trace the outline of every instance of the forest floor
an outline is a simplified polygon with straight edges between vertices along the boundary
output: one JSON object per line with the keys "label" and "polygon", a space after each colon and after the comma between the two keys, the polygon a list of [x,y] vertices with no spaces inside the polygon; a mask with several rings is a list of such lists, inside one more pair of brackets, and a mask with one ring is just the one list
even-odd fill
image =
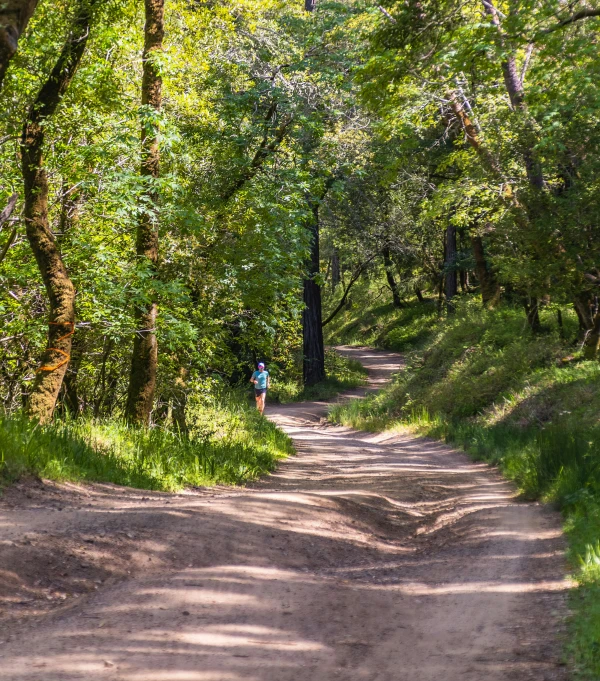
{"label": "forest floor", "polygon": [[[0,502],[0,679],[15,681],[242,681],[434,681],[565,680],[569,674],[562,658],[568,586],[560,515],[540,504],[519,502],[515,489],[494,470],[439,442],[406,434],[366,434],[326,423],[327,404],[315,402],[270,406],[267,414],[293,437],[298,454],[281,463],[275,473],[246,488],[210,488],[178,494],[153,493],[99,484],[81,486],[25,481],[6,489]],[[369,368],[370,386],[347,394],[357,396],[384,383],[402,362],[399,354],[349,347],[342,350]]]}

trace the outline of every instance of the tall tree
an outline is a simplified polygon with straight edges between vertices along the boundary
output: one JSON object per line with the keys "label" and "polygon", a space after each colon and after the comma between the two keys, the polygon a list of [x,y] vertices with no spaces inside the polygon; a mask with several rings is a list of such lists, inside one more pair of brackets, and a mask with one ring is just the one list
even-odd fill
{"label": "tall tree", "polygon": [[307,266],[307,275],[304,280],[303,287],[303,293],[304,307],[302,320],[303,338],[303,377],[305,386],[311,386],[325,379],[324,344],[322,326],[322,311],[321,288],[317,279],[320,267],[319,222],[319,214],[320,200],[313,198],[309,200],[313,218],[310,224],[311,247],[310,256]]}
{"label": "tall tree", "polygon": [[0,10],[0,90],[10,61],[16,52],[19,39],[33,14],[38,3],[38,0],[3,0]]}
{"label": "tall tree", "polygon": [[498,302],[500,295],[500,289],[493,272],[491,270],[485,256],[483,241],[481,236],[475,234],[471,236],[471,241],[475,263],[475,269],[479,283],[483,306],[491,306]]}
{"label": "tall tree", "polygon": [[383,256],[387,282],[392,293],[393,301],[393,306],[398,309],[403,307],[400,297],[397,284],[393,274],[394,266],[391,256],[390,248],[386,245],[382,250],[382,254]]}
{"label": "tall tree", "polygon": [[446,228],[446,239],[445,286],[446,300],[448,313],[452,314],[455,310],[454,298],[457,293],[457,273],[456,268],[457,246],[456,226],[451,221]]}
{"label": "tall tree", "polygon": [[24,215],[27,238],[35,257],[49,300],[49,315],[48,346],[42,356],[42,363],[37,371],[35,380],[29,396],[28,413],[41,422],[48,422],[52,417],[70,357],[75,320],[75,290],[63,261],[61,253],[49,225],[48,214],[48,179],[43,156],[46,122],[53,116],[81,61],[89,35],[92,9],[95,0],[81,0],[78,5],[70,32],[59,57],[49,77],[40,90],[36,99],[29,112],[22,133],[22,170],[25,196]]}
{"label": "tall tree", "polygon": [[[136,249],[137,256],[149,264],[153,270],[158,262],[158,198],[156,182],[159,176],[160,153],[159,144],[159,134],[156,116],[162,106],[162,79],[160,73],[159,56],[163,49],[164,27],[164,0],[145,0],[145,17],[142,89],[142,100],[141,175],[147,181],[141,200],[141,210],[137,228]],[[135,311],[136,331],[134,340],[126,414],[129,421],[140,424],[149,424],[156,386],[158,352],[156,335],[157,305],[155,299],[147,303],[138,305]]]}

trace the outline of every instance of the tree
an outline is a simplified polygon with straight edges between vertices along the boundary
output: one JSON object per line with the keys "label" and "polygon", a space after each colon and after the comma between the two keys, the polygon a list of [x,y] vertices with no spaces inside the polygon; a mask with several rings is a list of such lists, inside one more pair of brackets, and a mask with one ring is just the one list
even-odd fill
{"label": "tree", "polygon": [[310,255],[307,265],[307,274],[303,282],[303,295],[304,309],[302,315],[303,356],[303,380],[305,386],[311,386],[325,379],[325,359],[323,333],[321,287],[318,279],[320,274],[320,235],[319,212],[320,204],[328,188],[327,184],[322,194],[319,198],[310,197],[309,202],[312,214],[312,219],[309,225],[310,237]]}
{"label": "tree", "polygon": [[[162,83],[159,56],[163,48],[164,26],[164,0],[145,0],[146,22],[144,32],[143,74],[142,81],[142,148],[141,175],[146,181],[141,200],[141,213],[137,229],[136,254],[151,270],[155,270],[158,260],[158,196],[156,184],[159,176],[160,155],[157,116],[162,104]],[[155,298],[146,303],[138,304],[135,311],[136,331],[134,339],[126,414],[130,422],[148,425],[155,396],[158,355],[156,328],[158,307]]]}
{"label": "tree", "polygon": [[28,411],[31,416],[42,422],[48,422],[52,416],[70,357],[72,338],[75,327],[75,290],[48,222],[48,179],[43,160],[45,125],[55,112],[81,61],[89,35],[92,13],[93,0],[81,0],[77,7],[70,34],[50,75],[40,90],[24,124],[22,136],[22,169],[25,199],[24,214],[27,238],[36,260],[49,299],[48,346],[42,357],[29,398]]}
{"label": "tree", "polygon": [[457,272],[456,268],[457,246],[456,225],[450,221],[446,229],[446,238],[445,287],[447,310],[450,315],[455,311],[454,299],[457,294]]}
{"label": "tree", "polygon": [[387,282],[392,293],[393,303],[394,307],[398,309],[403,307],[398,290],[398,287],[393,274],[394,264],[391,257],[391,253],[389,247],[385,246],[382,251]]}
{"label": "tree", "polygon": [[0,90],[1,90],[8,66],[10,61],[16,53],[19,39],[24,31],[38,4],[38,0],[3,0],[2,7],[0,11]]}

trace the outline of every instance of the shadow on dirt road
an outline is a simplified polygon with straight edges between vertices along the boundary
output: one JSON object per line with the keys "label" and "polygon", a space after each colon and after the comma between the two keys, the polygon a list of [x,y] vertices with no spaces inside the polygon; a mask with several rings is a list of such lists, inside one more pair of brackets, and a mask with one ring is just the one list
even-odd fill
{"label": "shadow on dirt road", "polygon": [[[283,462],[274,474],[245,489],[228,488],[178,495],[142,493],[105,486],[80,488],[14,492],[1,503],[0,528],[3,583],[25,591],[21,604],[5,599],[7,619],[0,635],[0,679],[15,681],[60,681],[105,679],[123,681],[475,681],[567,679],[560,657],[567,588],[559,516],[536,504],[518,503],[513,488],[494,471],[439,443],[407,435],[366,434],[324,423],[327,406],[321,402],[268,407],[268,415],[293,437],[299,454]],[[14,556],[43,556],[46,545],[53,555],[46,567],[53,585],[64,579],[65,601],[43,616],[24,615],[40,607],[42,588],[56,601],[56,588],[32,584],[28,567]],[[369,369],[372,389],[382,384],[400,366],[400,356],[368,349],[344,348]],[[82,574],[86,569],[98,571],[96,580]],[[76,574],[85,588],[75,595]],[[28,546],[18,543],[26,531]]]}

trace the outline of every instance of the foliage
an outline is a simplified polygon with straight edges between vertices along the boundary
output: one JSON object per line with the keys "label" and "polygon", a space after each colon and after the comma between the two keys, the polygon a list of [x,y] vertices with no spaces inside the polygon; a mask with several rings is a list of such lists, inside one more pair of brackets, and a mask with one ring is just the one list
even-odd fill
{"label": "foliage", "polygon": [[412,301],[406,302],[403,308],[395,309],[388,300],[390,296],[389,291],[376,276],[371,276],[368,280],[364,280],[354,288],[349,302],[343,310],[326,329],[327,337],[331,343],[340,343],[354,345],[372,345],[400,352],[412,349],[420,344],[431,332],[439,320],[439,316],[436,304],[430,300],[420,303]]}
{"label": "foliage", "polygon": [[[526,498],[552,501],[563,510],[574,572],[581,585],[573,596],[574,616],[572,620],[570,649],[581,679],[597,678],[600,668],[600,658],[596,644],[600,630],[600,576],[597,543],[600,532],[600,462],[596,454],[600,446],[600,365],[595,361],[585,361],[560,334],[553,315],[542,316],[546,333],[537,337],[524,325],[521,312],[508,306],[484,312],[470,300],[460,305],[455,316],[438,322],[420,349],[408,355],[406,364],[391,386],[377,394],[331,408],[330,419],[363,430],[410,429],[457,444],[476,458],[500,466],[505,475],[516,482]],[[562,331],[568,337],[577,330],[576,319],[565,317]]]}
{"label": "foliage", "polygon": [[277,371],[272,372],[272,387],[269,393],[269,398],[284,403],[308,400],[327,400],[344,391],[358,387],[366,382],[366,369],[356,360],[344,357],[331,348],[326,348],[325,354],[326,380],[313,386],[302,387],[302,368],[299,362],[290,371],[284,372]]}

